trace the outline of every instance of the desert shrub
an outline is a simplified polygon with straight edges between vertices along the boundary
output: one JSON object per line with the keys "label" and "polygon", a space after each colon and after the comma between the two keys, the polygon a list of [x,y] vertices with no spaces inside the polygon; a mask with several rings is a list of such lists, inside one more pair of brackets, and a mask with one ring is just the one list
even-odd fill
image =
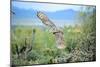
{"label": "desert shrub", "polygon": [[74,54],[73,55],[70,61],[70,62],[74,62],[87,61],[95,61],[96,59],[96,22],[95,13],[95,9],[92,10],[94,11],[90,13],[86,12],[83,13],[84,16],[81,17],[83,22],[82,23],[82,33],[80,37],[80,39],[79,37],[77,44],[78,42],[77,48],[76,46],[75,51],[74,49],[72,53]]}

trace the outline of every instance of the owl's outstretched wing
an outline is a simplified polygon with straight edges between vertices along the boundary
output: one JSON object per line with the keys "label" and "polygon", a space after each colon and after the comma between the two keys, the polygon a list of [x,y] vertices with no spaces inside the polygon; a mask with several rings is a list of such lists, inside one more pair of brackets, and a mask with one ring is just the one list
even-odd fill
{"label": "owl's outstretched wing", "polygon": [[39,11],[38,13],[37,11],[37,15],[38,17],[42,22],[43,23],[47,26],[50,27],[56,27],[54,23],[51,21],[50,20],[44,13]]}

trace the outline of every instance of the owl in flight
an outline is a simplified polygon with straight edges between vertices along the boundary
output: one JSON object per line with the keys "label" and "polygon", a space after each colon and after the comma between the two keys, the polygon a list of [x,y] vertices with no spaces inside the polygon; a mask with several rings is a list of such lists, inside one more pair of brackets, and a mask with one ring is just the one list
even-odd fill
{"label": "owl in flight", "polygon": [[64,37],[63,32],[59,30],[56,26],[46,15],[47,14],[43,14],[45,13],[39,11],[38,13],[37,11],[37,16],[42,22],[44,24],[48,27],[52,29],[52,33],[55,35],[56,43],[58,45],[56,45],[58,49],[64,49],[65,47],[64,41]]}

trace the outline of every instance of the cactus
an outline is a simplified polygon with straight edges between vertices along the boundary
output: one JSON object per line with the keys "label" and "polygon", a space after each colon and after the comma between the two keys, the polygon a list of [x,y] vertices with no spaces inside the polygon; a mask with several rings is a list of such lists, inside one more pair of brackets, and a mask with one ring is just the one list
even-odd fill
{"label": "cactus", "polygon": [[27,54],[32,50],[32,46],[27,44],[26,40],[27,40],[25,37],[25,45],[23,45],[23,46],[19,48],[17,44],[16,47],[16,53],[19,59],[20,58],[26,58]]}

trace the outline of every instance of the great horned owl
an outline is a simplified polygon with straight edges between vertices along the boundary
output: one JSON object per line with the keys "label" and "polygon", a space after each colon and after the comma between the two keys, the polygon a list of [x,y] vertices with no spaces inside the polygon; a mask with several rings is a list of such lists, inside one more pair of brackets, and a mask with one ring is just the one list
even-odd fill
{"label": "great horned owl", "polygon": [[42,22],[43,23],[47,26],[51,28],[52,30],[52,32],[55,36],[56,42],[57,46],[56,44],[57,48],[62,49],[66,48],[65,47],[64,41],[64,37],[63,32],[59,31],[59,30],[56,26],[44,13],[39,11],[38,13],[37,11],[37,16]]}

